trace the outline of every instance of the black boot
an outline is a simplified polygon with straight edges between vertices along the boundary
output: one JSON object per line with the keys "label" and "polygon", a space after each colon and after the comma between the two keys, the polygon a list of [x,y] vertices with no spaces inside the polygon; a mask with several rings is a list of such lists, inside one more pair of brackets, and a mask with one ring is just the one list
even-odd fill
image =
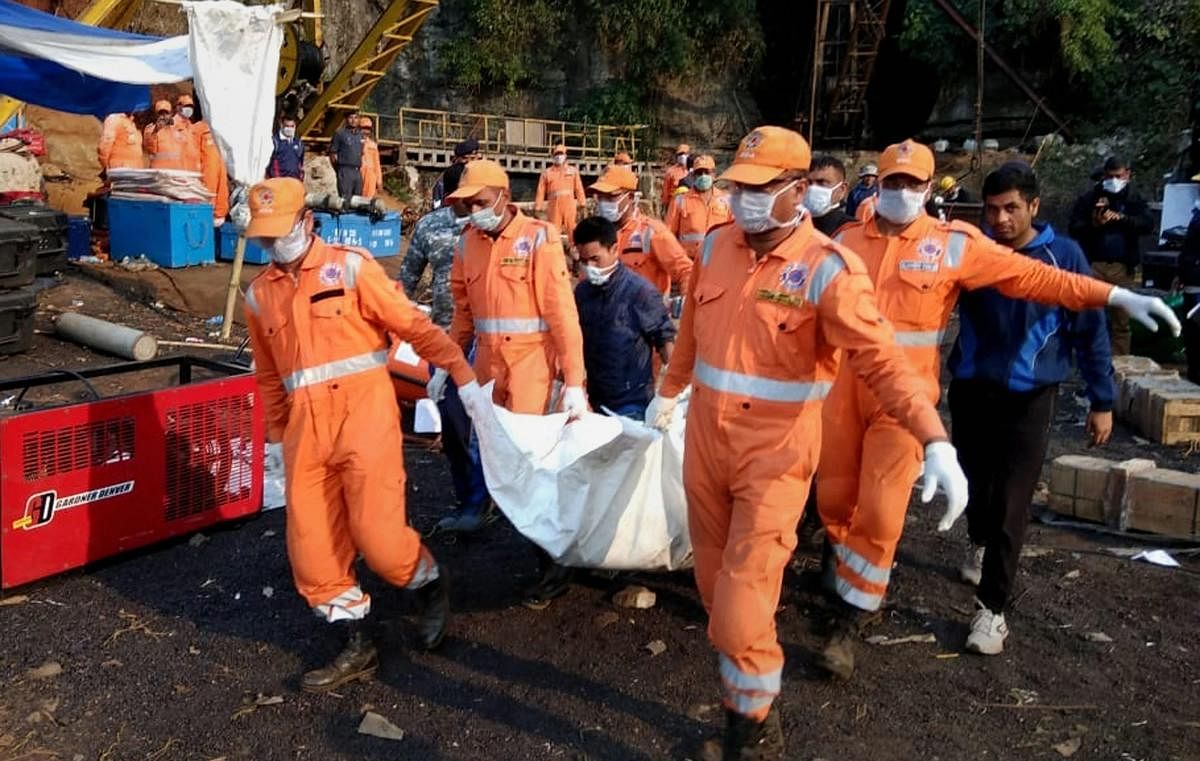
{"label": "black boot", "polygon": [[840,600],[835,603],[834,615],[829,634],[820,652],[819,665],[831,675],[843,680],[849,680],[853,675],[855,667],[855,642],[861,638],[862,631],[882,619],[882,611],[862,611]]}
{"label": "black boot", "polygon": [[345,624],[348,633],[346,646],[329,665],[306,672],[302,678],[303,691],[316,693],[329,691],[356,680],[370,677],[378,667],[377,649],[367,631],[365,621],[352,621]]}
{"label": "black boot", "polygon": [[784,756],[784,740],[777,710],[773,705],[765,720],[760,723],[740,714],[726,709],[726,727],[723,745],[723,761],[781,761]]}
{"label": "black boot", "polygon": [[414,590],[420,610],[420,614],[417,625],[420,644],[425,650],[432,650],[440,645],[447,631],[450,614],[449,585],[445,566],[439,566],[439,574],[437,578]]}
{"label": "black boot", "polygon": [[834,551],[827,534],[822,543],[821,574],[821,584],[822,590],[829,598],[837,598],[836,584],[837,580],[837,564],[834,555]]}

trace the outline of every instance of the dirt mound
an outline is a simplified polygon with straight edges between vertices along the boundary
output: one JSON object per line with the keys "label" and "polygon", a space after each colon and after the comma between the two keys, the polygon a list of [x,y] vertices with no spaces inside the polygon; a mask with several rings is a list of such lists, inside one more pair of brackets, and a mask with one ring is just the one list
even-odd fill
{"label": "dirt mound", "polygon": [[30,105],[24,110],[29,126],[42,132],[45,137],[47,154],[41,160],[43,164],[53,164],[71,178],[58,181],[46,181],[46,189],[49,205],[71,214],[86,214],[83,203],[86,196],[100,184],[98,177],[100,171],[97,150],[101,129],[101,122],[92,116],[70,114]]}

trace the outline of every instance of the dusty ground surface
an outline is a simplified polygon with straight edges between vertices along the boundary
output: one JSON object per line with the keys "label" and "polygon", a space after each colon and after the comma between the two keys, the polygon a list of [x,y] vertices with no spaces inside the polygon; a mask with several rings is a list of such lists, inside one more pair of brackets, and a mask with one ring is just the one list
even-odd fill
{"label": "dusty ground surface", "polygon": [[[368,574],[387,646],[378,678],[319,698],[298,692],[298,673],[331,657],[338,645],[293,592],[285,554],[282,510],[211,532],[203,543],[174,542],[7,593],[16,604],[0,606],[0,760],[63,759],[79,761],[353,759],[682,759],[693,742],[718,725],[714,660],[705,638],[703,613],[688,574],[588,577],[542,613],[520,607],[518,589],[534,575],[535,559],[525,542],[502,520],[477,539],[432,546],[453,574],[456,617],[444,648],[431,655],[409,649],[408,600]],[[791,759],[1197,759],[1200,751],[1200,670],[1196,669],[1200,562],[1183,555],[1184,569],[1167,570],[1114,557],[1105,546],[1157,546],[1152,536],[1136,540],[1034,525],[1022,571],[1006,654],[988,659],[961,654],[972,593],[955,579],[966,530],[961,525],[948,537],[932,532],[939,511],[917,506],[911,512],[886,617],[869,635],[933,634],[937,642],[882,646],[860,643],[861,670],[849,684],[830,683],[814,667],[825,616],[815,577],[816,553],[803,547],[788,576],[777,622],[788,658],[781,706]],[[188,299],[207,300],[192,313],[152,307],[153,297],[75,274],[43,294],[38,328],[47,329],[54,309],[71,308],[153,329],[163,338],[205,337],[228,270],[172,272]],[[452,500],[447,470],[439,453],[411,445],[407,452],[411,520],[420,530],[431,527]],[[108,358],[40,334],[31,353],[0,361],[0,377],[112,361]],[[1063,392],[1052,454],[1082,450],[1082,410]],[[1196,467],[1181,451],[1140,445],[1121,428],[1106,457],[1148,456],[1178,467]],[[657,606],[644,612],[616,609],[610,595],[632,579],[658,592]],[[357,734],[364,710],[375,710],[408,733],[398,743]],[[654,657],[643,647],[655,639],[667,644],[666,652]],[[61,674],[40,678],[31,668],[61,665]],[[1104,632],[1112,643],[1085,641],[1089,632]]]}

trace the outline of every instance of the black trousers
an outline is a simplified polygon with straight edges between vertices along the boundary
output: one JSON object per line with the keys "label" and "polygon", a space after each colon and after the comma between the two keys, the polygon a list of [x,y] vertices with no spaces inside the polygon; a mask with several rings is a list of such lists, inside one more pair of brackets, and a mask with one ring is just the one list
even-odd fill
{"label": "black trousers", "polygon": [[355,195],[361,195],[362,191],[362,181],[361,166],[339,165],[336,168],[336,177],[339,198],[347,199]]}
{"label": "black trousers", "polygon": [[[1188,380],[1194,383],[1200,383],[1200,312],[1194,318],[1183,320],[1183,329],[1182,334],[1187,360],[1187,368],[1186,375]],[[1184,309],[1188,311],[1198,303],[1200,303],[1200,288],[1189,287],[1184,290]]]}
{"label": "black trousers", "polygon": [[1028,392],[1015,392],[989,381],[975,380],[953,380],[949,392],[953,443],[969,483],[968,530],[971,542],[985,547],[981,580],[977,592],[978,601],[994,612],[1002,613],[1008,604],[1030,518],[1031,502],[1047,451],[1057,385],[1044,386]]}

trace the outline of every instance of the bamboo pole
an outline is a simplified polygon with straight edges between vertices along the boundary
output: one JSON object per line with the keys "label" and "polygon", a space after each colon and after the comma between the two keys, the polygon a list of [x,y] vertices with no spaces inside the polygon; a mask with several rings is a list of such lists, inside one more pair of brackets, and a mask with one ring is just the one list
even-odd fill
{"label": "bamboo pole", "polygon": [[228,288],[220,335],[221,341],[228,341],[230,337],[236,300],[238,294],[243,266],[246,243],[245,234],[241,233],[238,237]]}

